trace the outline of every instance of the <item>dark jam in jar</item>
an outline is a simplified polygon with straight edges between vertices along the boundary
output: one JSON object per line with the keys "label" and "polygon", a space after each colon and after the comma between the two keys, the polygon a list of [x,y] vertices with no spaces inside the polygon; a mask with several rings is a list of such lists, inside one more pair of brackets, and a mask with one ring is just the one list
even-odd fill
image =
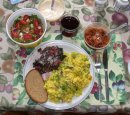
{"label": "dark jam in jar", "polygon": [[63,35],[69,37],[75,36],[76,35],[78,30],[79,24],[80,23],[77,17],[71,16],[66,16],[62,18],[61,21],[61,30]]}

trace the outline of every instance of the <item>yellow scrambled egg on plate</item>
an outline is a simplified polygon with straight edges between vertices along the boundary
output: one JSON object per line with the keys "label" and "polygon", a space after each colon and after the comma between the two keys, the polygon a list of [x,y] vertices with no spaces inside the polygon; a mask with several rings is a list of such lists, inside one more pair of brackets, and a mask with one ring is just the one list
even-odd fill
{"label": "yellow scrambled egg on plate", "polygon": [[92,76],[90,74],[90,64],[89,60],[85,54],[77,53],[78,52],[73,52],[71,53],[65,53],[66,56],[62,62],[57,70],[52,71],[52,72],[49,78],[45,81],[45,85],[44,86],[46,89],[48,93],[48,97],[50,101],[58,103],[61,102],[71,102],[73,97],[82,95],[82,93],[83,89],[89,85],[92,79]]}

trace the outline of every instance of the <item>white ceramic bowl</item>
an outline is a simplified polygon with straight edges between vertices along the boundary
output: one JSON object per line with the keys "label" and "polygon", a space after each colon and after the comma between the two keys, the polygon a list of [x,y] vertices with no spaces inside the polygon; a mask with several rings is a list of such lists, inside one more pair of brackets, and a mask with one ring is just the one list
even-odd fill
{"label": "white ceramic bowl", "polygon": [[[6,25],[6,30],[7,34],[12,41],[17,44],[23,47],[34,47],[38,45],[42,40],[47,28],[47,24],[46,20],[42,14],[41,16],[41,14],[38,10],[31,8],[24,8],[16,11],[12,14],[11,15],[8,19]],[[11,37],[10,33],[10,29],[12,26],[15,20],[20,16],[24,16],[25,14],[30,15],[34,14],[35,15],[36,15],[40,18],[43,25],[43,29],[44,31],[40,38],[35,41],[28,43],[21,43],[16,41]]]}
{"label": "white ceramic bowl", "polygon": [[[38,6],[38,9],[41,13],[46,19],[47,21],[51,22],[56,21],[61,18],[64,13],[65,9],[64,1],[62,0],[52,0],[54,1],[50,0],[41,0]],[[53,7],[52,9],[52,5],[53,3]]]}
{"label": "white ceramic bowl", "polygon": [[[107,44],[103,45],[102,47],[98,47],[94,46],[94,42],[93,45],[90,45],[86,39],[86,34],[85,36],[86,32],[87,32],[91,29],[100,29],[105,30],[103,31],[107,34],[109,31],[108,27],[105,25],[99,22],[93,22],[93,23],[86,27],[84,31],[84,41],[86,45],[92,49],[96,50],[100,50],[104,49],[109,45],[111,40],[110,41],[110,36],[108,36],[108,40]],[[103,42],[103,36],[101,40],[102,40],[102,44]],[[97,33],[98,35],[98,32]],[[91,38],[92,40],[92,37]]]}

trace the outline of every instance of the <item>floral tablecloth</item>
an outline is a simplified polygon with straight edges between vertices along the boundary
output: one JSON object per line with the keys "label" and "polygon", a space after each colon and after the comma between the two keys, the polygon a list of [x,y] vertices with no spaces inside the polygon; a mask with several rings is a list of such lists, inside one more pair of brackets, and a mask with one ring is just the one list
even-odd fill
{"label": "floral tablecloth", "polygon": [[[9,40],[8,36],[6,35],[5,26],[7,20],[11,13],[19,9],[25,7],[30,8],[36,8],[40,0],[29,0],[12,6],[8,0],[1,0],[0,3],[0,103],[1,109],[15,109],[30,110],[28,109],[47,111],[53,111],[42,107],[33,102],[28,96],[24,87],[24,85],[22,73],[22,69],[26,60],[28,55],[33,51],[33,48],[25,49],[26,48],[21,48]],[[107,49],[109,53],[109,85],[110,101],[108,102],[105,101],[105,88],[104,71],[102,67],[101,72],[103,91],[102,95],[103,99],[102,103],[99,100],[98,94],[97,77],[96,69],[95,71],[96,78],[93,89],[89,97],[80,104],[70,109],[63,111],[82,112],[113,112],[121,109],[129,111],[129,93],[130,81],[128,69],[127,69],[130,58],[129,39],[129,29],[123,28],[125,29],[120,30],[121,34],[117,33],[111,36],[111,42]],[[83,38],[83,30],[86,26],[95,21],[101,22],[107,25],[111,30],[119,26],[112,23],[111,15],[116,12],[113,7],[113,0],[109,1],[109,5],[101,12],[95,12],[92,6],[94,0],[64,0],[65,4],[66,12],[68,12],[79,17],[82,26],[78,33],[75,37],[69,38],[64,37],[60,32],[60,21],[48,23],[48,30],[43,40],[44,43],[48,41],[55,40],[64,40],[80,46],[83,48],[93,57],[95,52],[87,47],[84,43]],[[127,10],[125,13],[129,17],[129,13]],[[126,76],[126,86],[124,81]],[[124,55],[124,61],[122,60]]]}

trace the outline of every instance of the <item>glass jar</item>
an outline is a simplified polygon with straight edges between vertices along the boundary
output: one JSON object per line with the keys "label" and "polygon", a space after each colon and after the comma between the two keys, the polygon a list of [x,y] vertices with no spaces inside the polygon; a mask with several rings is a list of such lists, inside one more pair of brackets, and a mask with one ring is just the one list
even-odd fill
{"label": "glass jar", "polygon": [[104,10],[104,9],[108,4],[108,0],[95,0],[95,9],[96,11],[100,11]]}
{"label": "glass jar", "polygon": [[61,19],[61,31],[64,36],[68,37],[72,37],[76,35],[78,31],[80,23],[79,19],[77,19],[79,18],[71,14],[65,14]]}
{"label": "glass jar", "polygon": [[116,0],[114,4],[114,9],[117,11],[125,11],[125,10],[129,5],[129,1],[127,0]]}

